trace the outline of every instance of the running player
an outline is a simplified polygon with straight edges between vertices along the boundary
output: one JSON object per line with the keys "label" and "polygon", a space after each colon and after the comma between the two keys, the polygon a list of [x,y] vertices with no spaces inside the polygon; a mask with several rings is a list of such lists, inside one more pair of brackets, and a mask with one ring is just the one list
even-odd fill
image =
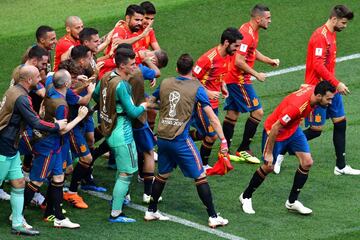
{"label": "running player", "polygon": [[[229,56],[232,56],[238,50],[241,41],[243,37],[237,28],[227,28],[222,34],[220,44],[217,46],[209,50],[198,59],[192,73],[201,83],[204,87],[210,100],[211,106],[217,116],[218,113],[219,99],[222,92],[223,97],[228,97],[228,91],[225,83],[224,78],[228,71]],[[212,147],[217,138],[216,132],[214,130],[211,126],[209,121],[207,118],[205,113],[200,105],[198,105],[198,111],[195,117],[195,121],[194,126],[197,132],[193,134],[193,138],[203,140],[200,150],[201,158],[205,167],[208,168],[208,160],[211,153]]]}
{"label": "running player", "polygon": [[278,154],[284,151],[288,151],[293,154],[298,158],[300,164],[295,174],[293,185],[288,199],[284,206],[288,209],[306,215],[312,213],[311,209],[304,206],[301,202],[297,200],[300,192],[307,180],[309,171],[313,163],[308,142],[303,132],[299,126],[303,118],[307,117],[316,106],[326,106],[332,103],[336,89],[326,80],[315,85],[304,85],[297,91],[292,93],[283,99],[273,112],[269,115],[264,124],[262,151],[264,163],[256,170],[251,179],[248,186],[239,198],[244,212],[248,214],[255,214],[252,205],[252,195],[265,179],[267,175],[273,171],[273,165],[276,161]]}
{"label": "running player", "polygon": [[225,78],[229,92],[229,96],[226,100],[224,109],[227,111],[224,119],[223,126],[225,136],[230,146],[236,123],[240,113],[251,112],[245,124],[242,141],[236,152],[236,156],[253,163],[260,163],[259,159],[255,157],[250,149],[250,144],[256,132],[258,126],[263,116],[263,110],[261,104],[252,84],[251,75],[261,82],[265,81],[266,76],[265,73],[254,71],[254,65],[256,60],[266,63],[273,66],[279,66],[279,59],[272,59],[262,54],[257,48],[259,37],[259,30],[264,29],[266,30],[271,22],[271,16],[269,8],[266,6],[257,4],[251,11],[251,17],[250,21],[242,25],[239,30],[243,36],[240,47],[236,54],[231,57],[231,61],[229,65],[229,71]]}

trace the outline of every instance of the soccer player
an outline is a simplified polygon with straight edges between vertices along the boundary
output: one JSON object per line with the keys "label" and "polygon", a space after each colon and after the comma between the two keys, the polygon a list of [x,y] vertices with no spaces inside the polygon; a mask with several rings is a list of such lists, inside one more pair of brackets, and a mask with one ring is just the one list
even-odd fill
{"label": "soccer player", "polygon": [[[145,11],[142,27],[144,28],[140,31],[144,31],[148,26],[152,26],[153,24],[156,13],[156,9],[152,2],[147,1],[143,1],[140,5]],[[141,40],[142,48],[147,49],[150,47],[154,50],[159,50],[160,46],[156,38],[154,29],[151,29],[146,36],[142,39]]]}
{"label": "soccer player", "polygon": [[129,5],[126,10],[125,17],[125,21],[115,27],[112,33],[111,39],[110,43],[105,51],[105,55],[110,57],[115,53],[111,50],[115,50],[117,45],[123,43],[127,43],[132,44],[134,49],[135,53],[139,50],[141,45],[139,40],[143,39],[148,33],[151,29],[151,25],[150,25],[140,33],[138,32],[142,30],[142,27],[145,11],[141,6],[137,5]]}
{"label": "soccer player", "polygon": [[316,106],[328,106],[332,102],[336,89],[327,81],[323,81],[315,85],[304,85],[297,91],[292,93],[284,98],[280,104],[276,108],[268,117],[265,121],[264,126],[262,148],[264,164],[256,170],[251,179],[248,186],[239,198],[244,212],[248,214],[255,214],[252,205],[252,196],[255,191],[262,183],[265,179],[267,175],[273,171],[273,166],[276,161],[278,154],[284,151],[288,151],[296,155],[300,163],[295,175],[291,191],[288,199],[285,204],[286,208],[305,215],[312,213],[312,210],[304,206],[301,202],[297,200],[300,192],[307,180],[309,171],[313,163],[308,143],[305,135],[299,126],[303,118],[307,117]]}
{"label": "soccer player", "polygon": [[145,220],[169,220],[169,218],[163,215],[158,211],[157,206],[158,202],[167,180],[174,168],[178,165],[185,176],[194,179],[199,197],[205,206],[208,213],[208,225],[213,228],[220,225],[228,225],[228,220],[221,217],[216,213],[212,200],[212,196],[200,156],[196,146],[189,135],[190,123],[198,105],[196,104],[200,103],[202,109],[208,117],[211,124],[221,140],[220,149],[221,153],[227,153],[228,149],[219,120],[213,110],[209,101],[205,88],[196,80],[192,77],[193,60],[189,54],[182,54],[177,61],[177,71],[180,76],[163,80],[158,91],[154,95],[160,102],[158,133],[158,174],[155,178],[149,206],[144,217]]}
{"label": "soccer player", "polygon": [[[67,133],[87,115],[88,109],[84,106],[79,108],[78,116],[68,123],[65,129],[58,133],[52,134],[37,130],[34,130],[33,141],[33,151],[35,156],[33,162],[30,174],[30,182],[26,184],[25,193],[24,205],[27,206],[34,195],[48,178],[49,175],[51,180],[48,188],[46,212],[54,210],[55,219],[54,220],[54,226],[64,228],[79,228],[80,225],[72,222],[62,214],[63,189],[64,181],[63,163],[64,161],[61,149],[65,139],[62,135]],[[54,119],[68,119],[68,106],[66,100],[67,89],[71,86],[71,74],[65,70],[58,70],[53,77],[53,87],[49,86],[43,103],[44,111],[43,119],[50,122]]]}
{"label": "soccer player", "polygon": [[135,107],[131,98],[131,87],[127,81],[136,68],[135,59],[135,54],[131,49],[121,48],[115,52],[115,59],[117,67],[114,71],[104,76],[97,86],[93,95],[95,100],[99,104],[101,123],[101,132],[106,138],[108,144],[115,155],[117,168],[116,181],[113,192],[112,210],[109,219],[110,222],[120,222],[124,223],[131,222],[135,222],[135,219],[126,217],[123,212],[123,204],[125,196],[128,191],[132,176],[138,169],[137,164],[137,157],[136,148],[132,132],[131,119],[139,117],[146,109],[148,104],[145,102]]}
{"label": "soccer player", "polygon": [[[303,131],[308,141],[320,136],[324,125],[327,118],[331,118],[334,126],[333,133],[333,141],[336,157],[336,165],[334,168],[334,175],[341,175],[345,174],[354,175],[360,175],[360,170],[354,169],[350,166],[346,164],[345,156],[346,130],[346,121],[343,101],[341,96],[349,93],[349,89],[344,83],[337,79],[335,75],[336,55],[337,48],[336,45],[336,35],[347,27],[348,22],[353,19],[354,15],[352,11],[344,5],[336,5],[331,11],[327,22],[313,33],[309,41],[308,46],[306,62],[305,83],[315,85],[320,81],[327,80],[337,89],[333,102],[326,108],[317,107],[306,120],[306,126],[310,127]],[[276,168],[279,173],[281,163],[284,157],[283,154],[279,156],[280,163]]]}
{"label": "soccer player", "polygon": [[58,66],[60,62],[69,58],[71,50],[72,47],[77,46],[81,44],[79,40],[79,34],[83,28],[83,23],[81,19],[77,16],[69,16],[68,18],[67,16],[65,23],[66,31],[66,35],[61,38],[58,42],[55,49],[54,70],[54,71],[58,71]]}
{"label": "soccer player", "polygon": [[[75,157],[79,157],[79,161],[74,170],[68,192],[64,193],[64,200],[68,201],[78,208],[85,209],[89,207],[78,193],[78,187],[80,182],[84,177],[88,175],[90,170],[92,159],[89,146],[86,140],[85,135],[87,119],[85,118],[70,131],[70,137],[71,149]],[[91,50],[87,47],[81,45],[74,47],[71,51],[71,59],[74,60],[76,66],[84,73],[88,70],[92,70],[90,65],[92,58]],[[94,88],[90,87],[91,83],[77,80],[72,83],[72,89],[84,98],[92,94]],[[90,102],[85,103],[73,105],[69,105],[70,119],[74,119],[77,115],[79,107],[82,105],[86,105]],[[91,98],[86,98],[89,102]]]}
{"label": "soccer player", "polygon": [[40,73],[36,67],[26,65],[19,68],[18,81],[15,85],[7,90],[0,105],[0,186],[5,179],[10,180],[11,187],[11,197],[10,201],[12,210],[12,233],[17,234],[36,235],[40,234],[30,226],[26,222],[22,215],[24,200],[24,189],[25,185],[23,175],[21,171],[21,161],[17,146],[21,130],[21,126],[25,123],[36,129],[52,132],[57,132],[66,126],[66,120],[56,120],[54,124],[40,120],[32,108],[31,101],[27,93],[32,89],[34,89],[40,80]]}
{"label": "soccer player", "polygon": [[[48,26],[42,25],[43,26],[39,26],[37,30],[35,35],[37,40],[36,45],[44,49],[48,52],[48,59],[46,71],[44,71],[44,72],[45,77],[47,73],[51,72],[52,68],[51,67],[51,51],[54,50],[57,42],[56,34],[54,29]],[[28,54],[31,47],[26,51],[26,52],[23,58],[23,62],[26,62],[28,58]]]}
{"label": "soccer player", "polygon": [[[225,83],[224,78],[228,71],[229,56],[233,56],[239,47],[243,36],[236,28],[227,28],[222,34],[220,44],[217,46],[209,50],[198,59],[192,73],[201,83],[204,87],[210,100],[211,106],[217,116],[218,113],[219,100],[221,93],[225,99],[228,95],[228,91]],[[217,138],[216,132],[214,130],[210,125],[209,119],[207,119],[206,115],[201,106],[199,104],[197,113],[195,117],[194,127],[196,128],[196,133],[193,134],[193,138],[203,140],[200,150],[200,154],[204,165],[206,168],[210,167],[208,164],[208,160],[211,153],[212,147]]]}
{"label": "soccer player", "polygon": [[240,113],[251,112],[247,120],[244,129],[243,138],[241,143],[236,152],[236,155],[247,161],[254,163],[260,163],[260,160],[255,157],[250,149],[250,144],[256,132],[258,126],[263,116],[263,110],[261,104],[252,84],[251,75],[261,82],[265,81],[266,73],[258,72],[253,68],[256,60],[275,66],[279,66],[279,59],[272,59],[262,54],[257,48],[259,37],[259,30],[264,29],[266,30],[271,22],[271,16],[269,8],[266,6],[258,4],[251,11],[251,17],[250,21],[242,25],[239,30],[243,36],[240,47],[236,54],[232,56],[229,66],[229,73],[225,76],[225,80],[229,92],[229,96],[226,100],[224,108],[227,112],[223,124],[223,128],[225,136],[230,147],[235,126]]}

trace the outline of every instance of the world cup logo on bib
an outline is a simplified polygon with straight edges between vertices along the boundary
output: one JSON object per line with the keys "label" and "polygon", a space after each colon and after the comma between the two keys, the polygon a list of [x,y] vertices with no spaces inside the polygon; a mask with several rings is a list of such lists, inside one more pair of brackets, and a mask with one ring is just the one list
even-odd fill
{"label": "world cup logo on bib", "polygon": [[180,99],[180,93],[176,91],[174,91],[170,93],[169,97],[170,107],[169,116],[171,117],[175,117],[176,115],[176,106]]}

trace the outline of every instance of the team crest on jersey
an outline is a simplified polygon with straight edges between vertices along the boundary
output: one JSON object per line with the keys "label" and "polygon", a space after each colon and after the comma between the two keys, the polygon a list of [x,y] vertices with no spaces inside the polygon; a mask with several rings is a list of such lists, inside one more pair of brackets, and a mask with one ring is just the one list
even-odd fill
{"label": "team crest on jersey", "polygon": [[201,72],[202,68],[200,66],[196,65],[194,69],[194,71],[197,75],[198,74]]}
{"label": "team crest on jersey", "polygon": [[291,119],[289,115],[287,113],[286,115],[282,117],[282,121],[286,123],[289,123],[287,122],[291,121]]}
{"label": "team crest on jersey", "polygon": [[0,104],[0,111],[2,109],[5,104],[6,100],[6,96],[4,96]]}
{"label": "team crest on jersey", "polygon": [[316,48],[315,51],[315,56],[322,56],[322,53],[323,49],[321,48]]}
{"label": "team crest on jersey", "polygon": [[258,106],[259,104],[259,100],[256,98],[255,98],[251,101],[253,102],[253,106]]}
{"label": "team crest on jersey", "polygon": [[241,44],[240,47],[240,51],[244,53],[246,53],[248,47],[249,46],[245,44]]}
{"label": "team crest on jersey", "polygon": [[316,123],[320,123],[321,121],[321,115],[319,114],[318,113],[315,117],[315,121]]}
{"label": "team crest on jersey", "polygon": [[83,143],[80,147],[80,151],[83,153],[85,153],[87,149],[87,148]]}
{"label": "team crest on jersey", "polygon": [[180,99],[180,93],[177,91],[174,91],[170,92],[169,96],[170,108],[169,112],[169,116],[173,118],[174,117],[176,116],[176,106],[178,103]]}

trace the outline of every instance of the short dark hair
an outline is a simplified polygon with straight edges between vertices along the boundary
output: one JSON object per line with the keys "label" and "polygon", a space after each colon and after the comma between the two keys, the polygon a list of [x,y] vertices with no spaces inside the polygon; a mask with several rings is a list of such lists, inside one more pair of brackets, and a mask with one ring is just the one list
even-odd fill
{"label": "short dark hair", "polygon": [[86,58],[88,53],[91,50],[88,47],[81,45],[77,46],[75,46],[71,51],[71,59],[75,60],[73,61],[78,61],[79,59]]}
{"label": "short dark hair", "polygon": [[231,44],[237,41],[237,40],[241,40],[243,39],[243,35],[240,33],[238,29],[233,27],[228,27],[230,28],[225,29],[221,36],[221,44],[224,44],[225,40],[228,40],[229,44]]}
{"label": "short dark hair", "polygon": [[345,18],[349,20],[352,20],[354,18],[354,14],[347,6],[343,5],[337,5],[331,10],[330,14],[330,16],[329,18],[335,17],[341,19],[341,18]]}
{"label": "short dark hair", "polygon": [[82,74],[82,72],[81,68],[77,65],[75,63],[73,59],[68,59],[61,62],[58,67],[58,70],[62,69],[67,70],[70,74],[72,76],[77,76]]}
{"label": "short dark hair", "polygon": [[324,80],[320,82],[316,85],[314,92],[315,95],[319,94],[323,96],[326,95],[327,92],[335,93],[336,89],[333,85],[329,84],[331,83],[325,80]]}
{"label": "short dark hair", "polygon": [[138,5],[132,4],[133,5],[129,5],[126,10],[125,16],[132,16],[136,13],[143,15],[145,14],[145,12],[144,8]]}
{"label": "short dark hair", "polygon": [[193,59],[189,54],[185,53],[180,56],[177,61],[177,69],[179,74],[184,75],[189,74],[192,70],[194,63]]}
{"label": "short dark hair", "polygon": [[141,3],[140,6],[145,10],[145,14],[156,14],[156,10],[154,4],[149,1],[145,1]]}
{"label": "short dark hair", "polygon": [[135,55],[136,56],[133,50],[132,49],[124,48],[118,48],[115,54],[115,62],[117,67],[119,67],[121,63],[122,64],[126,64],[128,63],[130,59],[135,59]]}
{"label": "short dark hair", "polygon": [[93,28],[83,28],[83,29],[79,34],[79,39],[82,45],[84,42],[85,41],[90,41],[92,36],[93,35],[94,35],[98,34],[98,30],[97,30]]}
{"label": "short dark hair", "polygon": [[43,26],[38,27],[37,31],[36,29],[36,35],[35,33],[37,41],[39,42],[41,38],[44,38],[48,32],[52,32],[55,30],[49,26],[41,25]]}
{"label": "short dark hair", "polygon": [[161,49],[157,50],[154,53],[157,59],[157,67],[159,68],[163,68],[167,66],[168,62],[168,57],[167,52]]}
{"label": "short dark hair", "polygon": [[270,11],[269,7],[266,6],[262,4],[258,4],[256,5],[255,5],[251,11],[250,15],[252,16],[250,17],[255,17],[260,15],[264,15],[262,14],[266,11]]}
{"label": "short dark hair", "polygon": [[37,45],[36,45],[32,47],[31,47],[28,53],[28,58],[26,59],[32,59],[36,58],[37,60],[41,60],[43,56],[48,56],[48,51],[41,47]]}

